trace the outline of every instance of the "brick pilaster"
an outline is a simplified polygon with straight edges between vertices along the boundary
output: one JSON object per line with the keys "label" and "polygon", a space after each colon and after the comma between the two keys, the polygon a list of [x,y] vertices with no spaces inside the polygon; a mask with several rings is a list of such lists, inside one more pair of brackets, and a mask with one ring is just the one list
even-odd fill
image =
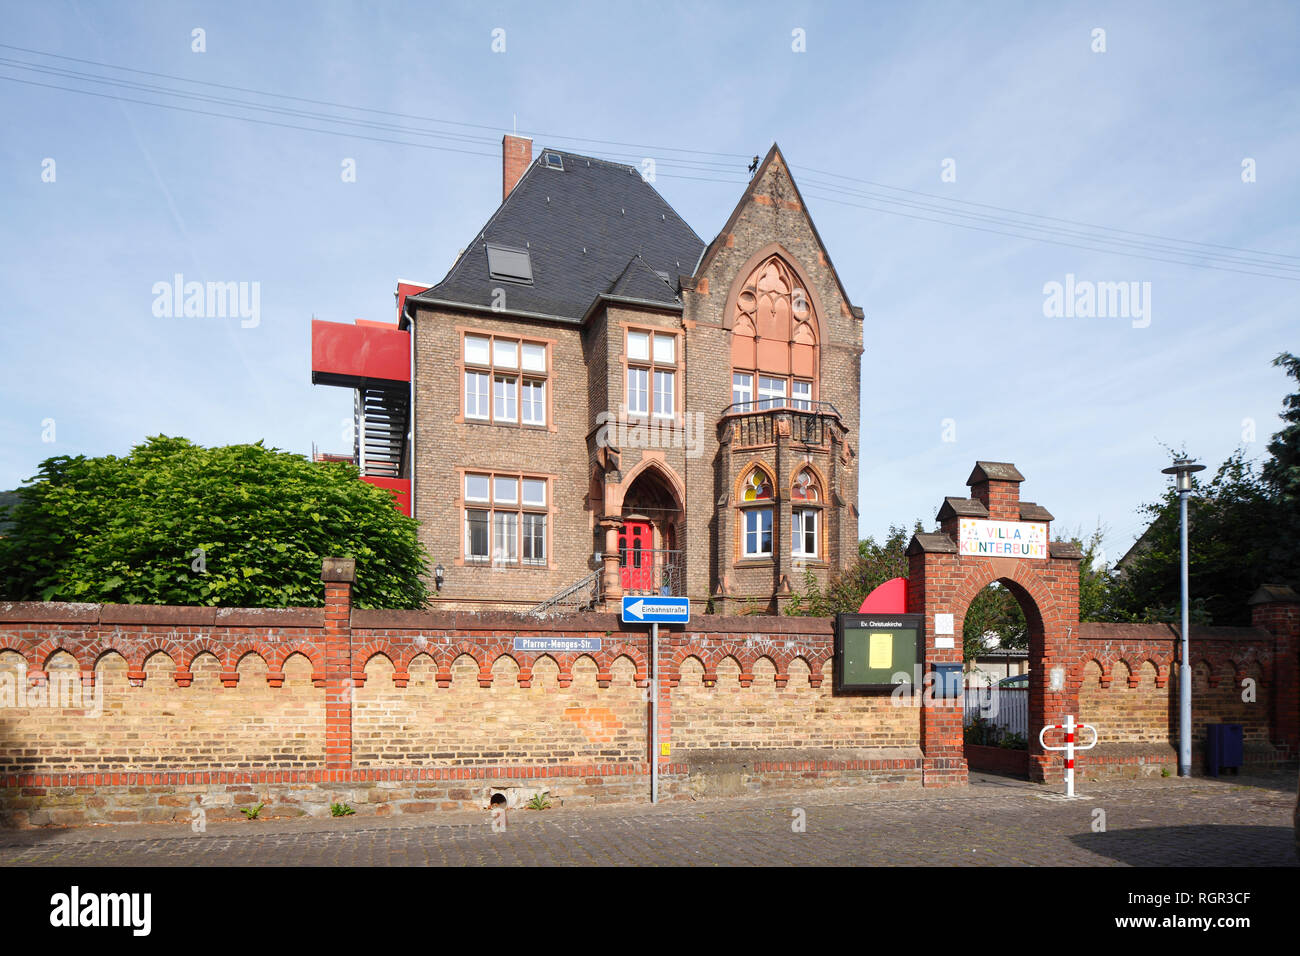
{"label": "brick pilaster", "polygon": [[1287,748],[1289,757],[1300,753],[1300,596],[1288,586],[1267,585],[1260,588],[1251,599],[1252,624],[1269,632],[1273,638],[1273,664],[1271,729],[1273,741],[1277,746]]}
{"label": "brick pilaster", "polygon": [[327,558],[323,560],[321,576],[325,591],[324,626],[326,693],[325,763],[328,770],[352,769],[352,706],[353,692],[351,633],[350,621],[352,588],[355,581],[355,563],[353,559]]}

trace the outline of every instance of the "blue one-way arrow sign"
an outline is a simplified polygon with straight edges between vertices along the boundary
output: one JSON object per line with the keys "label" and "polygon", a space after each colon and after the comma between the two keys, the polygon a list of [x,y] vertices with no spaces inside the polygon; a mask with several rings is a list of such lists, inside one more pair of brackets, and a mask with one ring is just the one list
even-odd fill
{"label": "blue one-way arrow sign", "polygon": [[622,622],[627,623],[688,623],[690,615],[689,599],[685,597],[649,597],[623,596],[622,601]]}

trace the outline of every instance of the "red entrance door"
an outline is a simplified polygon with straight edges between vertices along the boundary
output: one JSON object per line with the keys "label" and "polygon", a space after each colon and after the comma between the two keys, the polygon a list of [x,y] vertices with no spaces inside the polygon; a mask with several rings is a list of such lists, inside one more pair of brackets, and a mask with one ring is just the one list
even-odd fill
{"label": "red entrance door", "polygon": [[625,592],[642,591],[650,591],[653,587],[653,532],[650,522],[631,520],[625,523],[619,534],[619,541],[621,585]]}

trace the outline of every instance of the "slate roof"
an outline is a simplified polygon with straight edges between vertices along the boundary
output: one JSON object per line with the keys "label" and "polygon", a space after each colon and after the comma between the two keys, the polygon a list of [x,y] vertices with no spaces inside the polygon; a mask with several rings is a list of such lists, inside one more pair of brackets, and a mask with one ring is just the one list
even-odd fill
{"label": "slate roof", "polygon": [[[493,289],[505,289],[505,311],[550,317],[579,324],[601,295],[680,308],[676,277],[693,272],[706,245],[634,167],[545,148],[440,283],[414,297],[410,301],[493,308]],[[534,280],[529,285],[489,276],[486,243],[529,250]],[[563,171],[546,166],[548,153],[561,156]]]}

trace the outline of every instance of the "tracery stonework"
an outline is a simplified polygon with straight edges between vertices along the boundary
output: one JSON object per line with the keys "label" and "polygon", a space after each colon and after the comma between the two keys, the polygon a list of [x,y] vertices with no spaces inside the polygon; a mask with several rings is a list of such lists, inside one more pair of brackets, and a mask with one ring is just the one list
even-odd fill
{"label": "tracery stonework", "polygon": [[[732,365],[737,372],[754,372],[783,379],[804,380],[815,384],[817,379],[817,348],[816,320],[807,295],[790,268],[778,255],[773,255],[761,263],[748,277],[736,299],[732,328]],[[785,393],[793,400],[800,399],[791,380]]]}

